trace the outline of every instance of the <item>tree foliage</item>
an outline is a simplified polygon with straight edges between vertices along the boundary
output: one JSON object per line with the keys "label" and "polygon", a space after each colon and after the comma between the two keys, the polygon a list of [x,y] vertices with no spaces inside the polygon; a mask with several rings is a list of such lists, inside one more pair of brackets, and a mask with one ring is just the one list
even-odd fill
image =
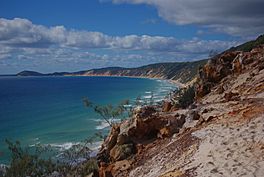
{"label": "tree foliage", "polygon": [[96,113],[100,115],[100,117],[108,123],[110,127],[113,127],[116,118],[120,118],[122,119],[130,117],[132,115],[132,111],[133,109],[131,105],[128,104],[130,104],[129,100],[125,100],[120,103],[116,106],[110,105],[112,104],[104,105],[97,105],[92,102],[87,98],[84,98],[83,101],[85,106],[89,108],[92,108]]}
{"label": "tree foliage", "polygon": [[186,108],[194,102],[195,98],[195,88],[194,86],[190,86],[186,88],[182,88],[176,91],[175,92],[173,96],[172,102],[176,105],[181,108]]}
{"label": "tree foliage", "polygon": [[[22,147],[19,141],[13,142],[6,140],[6,142],[11,153],[11,162],[4,175],[4,177],[27,177],[25,176],[36,177],[49,176],[53,174],[57,174],[57,176],[85,176],[98,169],[98,167],[95,159],[90,157],[91,150],[86,146],[89,143],[94,140],[88,139],[86,142],[87,144],[82,144],[76,145],[61,154],[64,154],[56,159],[50,159],[52,151],[51,146],[43,146],[39,145],[34,148]],[[49,153],[49,158],[47,158],[47,153]]]}

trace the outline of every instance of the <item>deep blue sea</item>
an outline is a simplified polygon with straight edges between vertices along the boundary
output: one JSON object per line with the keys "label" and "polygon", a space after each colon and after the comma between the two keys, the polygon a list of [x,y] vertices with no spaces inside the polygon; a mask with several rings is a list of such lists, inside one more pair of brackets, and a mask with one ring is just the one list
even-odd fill
{"label": "deep blue sea", "polygon": [[66,149],[92,135],[99,130],[107,130],[107,124],[101,121],[100,117],[90,109],[87,109],[84,105],[82,99],[87,97],[96,104],[104,105],[105,104],[117,104],[126,98],[133,101],[139,96],[148,100],[152,91],[155,100],[161,100],[171,90],[176,88],[175,85],[162,80],[120,77],[0,77],[0,163],[8,163],[9,157],[9,153],[6,145],[4,141],[6,138],[23,142],[23,145],[27,145],[31,146],[35,144],[50,144],[55,147]]}

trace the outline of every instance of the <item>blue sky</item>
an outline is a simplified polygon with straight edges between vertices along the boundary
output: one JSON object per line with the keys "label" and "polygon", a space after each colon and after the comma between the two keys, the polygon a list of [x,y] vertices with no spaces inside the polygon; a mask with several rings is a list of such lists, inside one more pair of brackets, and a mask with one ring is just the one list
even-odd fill
{"label": "blue sky", "polygon": [[46,73],[57,71],[75,71],[94,68],[112,66],[135,67],[151,63],[162,62],[191,61],[206,58],[211,50],[215,50],[219,52],[247,40],[252,39],[263,32],[264,13],[261,8],[264,3],[260,0],[236,0],[230,5],[227,0],[218,1],[214,0],[199,0],[199,4],[192,0],[84,0],[29,0],[25,1],[17,0],[0,0],[0,74],[16,73],[22,70],[33,70]]}

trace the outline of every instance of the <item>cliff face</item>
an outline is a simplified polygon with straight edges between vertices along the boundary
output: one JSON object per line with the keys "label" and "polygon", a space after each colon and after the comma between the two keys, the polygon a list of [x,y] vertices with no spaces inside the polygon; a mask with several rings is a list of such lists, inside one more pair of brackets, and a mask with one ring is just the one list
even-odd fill
{"label": "cliff face", "polygon": [[253,48],[250,52],[242,51],[227,51],[209,61],[205,66],[199,69],[199,76],[196,87],[196,96],[197,100],[189,109],[179,109],[175,111],[165,112],[153,107],[145,107],[135,112],[133,118],[115,126],[104,143],[98,157],[100,169],[100,176],[145,176],[149,177],[162,176],[251,176],[263,177],[264,172],[264,56],[264,45]]}
{"label": "cliff face", "polygon": [[128,68],[114,67],[98,69],[93,69],[91,70],[76,72],[69,75],[97,76],[123,76],[144,77],[167,79],[176,80],[182,83],[186,83],[194,79],[197,75],[197,71],[199,67],[204,65],[207,61],[208,60],[199,60],[201,61],[190,62],[186,62],[166,63],[160,63],[148,65],[136,68]]}

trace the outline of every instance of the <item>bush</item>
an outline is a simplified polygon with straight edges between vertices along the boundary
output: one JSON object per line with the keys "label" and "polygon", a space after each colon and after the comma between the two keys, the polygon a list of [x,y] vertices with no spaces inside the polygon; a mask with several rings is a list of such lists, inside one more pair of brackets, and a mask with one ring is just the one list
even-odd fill
{"label": "bush", "polygon": [[190,86],[186,88],[182,88],[176,91],[174,95],[174,99],[177,101],[174,101],[174,105],[175,103],[178,107],[182,108],[186,108],[194,102],[195,98],[195,90],[194,86]]}
{"label": "bush", "polygon": [[[40,146],[35,148],[35,150],[30,149],[27,147],[22,149],[20,142],[16,141],[15,144],[8,140],[6,140],[8,147],[11,152],[11,162],[4,175],[4,177],[23,177],[27,176],[34,177],[49,176],[55,173],[61,176],[68,176],[66,175],[75,176],[86,176],[93,172],[98,171],[97,161],[93,158],[89,158],[85,161],[80,163],[71,163],[52,160],[49,158],[45,158],[45,153],[51,153],[49,147],[42,147]],[[71,158],[76,158],[83,154],[82,153],[86,154],[91,151],[88,150],[83,147],[77,147],[73,149],[67,150],[69,151],[65,153]],[[78,151],[75,152],[76,148]],[[71,159],[75,162],[74,159]]]}
{"label": "bush", "polygon": [[30,152],[28,148],[23,149],[20,144],[20,142],[16,141],[17,142],[13,143],[11,141],[5,140],[8,145],[8,147],[12,154],[11,159],[10,167],[7,169],[6,174],[5,176],[10,177],[27,176],[31,176],[33,177],[49,175],[56,169],[55,167],[56,165],[49,159],[43,159],[40,157],[42,152],[44,152],[44,149],[43,151],[38,148],[35,152]]}

